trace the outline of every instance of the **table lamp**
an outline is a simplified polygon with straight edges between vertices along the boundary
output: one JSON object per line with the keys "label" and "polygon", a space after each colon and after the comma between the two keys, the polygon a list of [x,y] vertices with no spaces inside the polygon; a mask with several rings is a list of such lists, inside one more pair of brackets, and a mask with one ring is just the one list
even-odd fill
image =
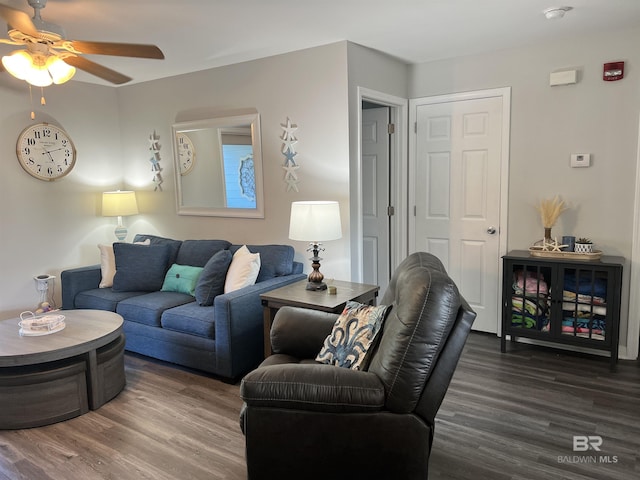
{"label": "table lamp", "polygon": [[307,290],[324,290],[328,287],[323,281],[324,275],[319,271],[321,258],[318,256],[319,252],[325,250],[320,242],[338,239],[342,237],[340,213],[338,201],[299,201],[292,202],[290,220],[289,239],[310,242],[307,251],[312,251],[314,256],[310,258],[313,270],[308,277]]}
{"label": "table lamp", "polygon": [[115,236],[120,241],[124,241],[127,235],[127,229],[123,225],[121,217],[139,214],[136,199],[135,192],[131,191],[117,191],[104,192],[102,198],[102,216],[118,216],[118,225],[115,230]]}

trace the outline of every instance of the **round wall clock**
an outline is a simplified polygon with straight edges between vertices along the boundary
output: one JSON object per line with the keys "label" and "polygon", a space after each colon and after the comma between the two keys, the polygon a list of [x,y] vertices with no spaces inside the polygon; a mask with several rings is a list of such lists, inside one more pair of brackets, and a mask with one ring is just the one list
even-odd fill
{"label": "round wall clock", "polygon": [[177,133],[176,136],[179,170],[181,175],[187,175],[192,169],[195,162],[195,149],[192,141],[185,133]]}
{"label": "round wall clock", "polygon": [[75,167],[76,151],[72,141],[66,132],[59,127],[46,123],[40,123],[29,126],[22,131],[18,138],[16,150],[19,162],[23,169],[35,178],[46,181],[53,181],[66,175]]}

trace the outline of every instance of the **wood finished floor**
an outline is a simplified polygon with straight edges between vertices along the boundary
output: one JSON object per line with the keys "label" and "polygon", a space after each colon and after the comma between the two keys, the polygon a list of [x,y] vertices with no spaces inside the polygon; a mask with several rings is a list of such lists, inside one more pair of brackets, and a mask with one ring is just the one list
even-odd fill
{"label": "wood finished floor", "polygon": [[[500,354],[497,337],[473,333],[470,338],[438,417],[430,465],[430,480],[542,480],[553,479],[582,480],[631,480],[640,478],[640,368],[638,362],[621,362],[616,373],[608,372],[608,359],[576,355],[523,344],[509,346],[508,354]],[[241,404],[238,385],[229,385],[214,378],[137,356],[126,355],[127,387],[118,397],[98,410],[68,421],[41,428],[0,432],[0,479],[56,480],[131,479],[246,479],[243,438],[238,425],[238,414]],[[573,435],[600,435],[603,440],[600,452],[573,452]],[[618,462],[604,464],[605,459]]]}

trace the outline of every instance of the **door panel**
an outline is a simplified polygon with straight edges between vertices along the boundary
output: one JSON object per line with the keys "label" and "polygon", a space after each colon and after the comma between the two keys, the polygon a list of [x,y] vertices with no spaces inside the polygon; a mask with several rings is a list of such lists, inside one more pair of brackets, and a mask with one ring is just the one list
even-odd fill
{"label": "door panel", "polygon": [[388,131],[389,111],[387,107],[363,109],[362,114],[362,198],[363,220],[363,283],[379,285],[381,293],[386,290],[390,274],[390,228],[387,208],[390,204],[389,165],[389,136]]}
{"label": "door panel", "polygon": [[[417,132],[415,138],[415,223],[414,227],[415,239],[413,251],[428,251],[439,257],[467,300],[478,314],[473,329],[496,333],[498,328],[499,304],[499,256],[500,190],[503,126],[501,97],[490,97],[433,103],[417,104],[415,114]],[[497,230],[495,234],[489,233],[491,226]]]}

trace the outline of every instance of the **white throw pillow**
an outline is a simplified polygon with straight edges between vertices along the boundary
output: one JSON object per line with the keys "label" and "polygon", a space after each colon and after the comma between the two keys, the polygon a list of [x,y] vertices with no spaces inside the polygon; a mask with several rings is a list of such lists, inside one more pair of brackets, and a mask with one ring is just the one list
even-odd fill
{"label": "white throw pillow", "polygon": [[250,285],[254,285],[259,273],[261,264],[259,253],[252,254],[244,244],[233,256],[231,263],[227,272],[224,289],[224,293],[228,293]]}
{"label": "white throw pillow", "polygon": [[[116,271],[114,250],[113,249],[113,245],[107,245],[99,244],[98,247],[100,251],[101,277],[101,281],[98,288],[109,288],[113,286],[113,279]],[[142,242],[135,242],[136,244],[149,245],[151,240],[147,239]]]}

